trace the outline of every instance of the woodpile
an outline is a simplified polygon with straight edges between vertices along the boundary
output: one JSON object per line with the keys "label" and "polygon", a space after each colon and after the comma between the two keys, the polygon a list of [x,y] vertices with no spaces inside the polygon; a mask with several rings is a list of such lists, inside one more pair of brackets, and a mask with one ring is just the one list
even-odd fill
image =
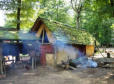
{"label": "woodpile", "polygon": [[114,58],[98,58],[100,59],[96,59],[94,60],[98,63],[98,67],[107,68],[114,68]]}

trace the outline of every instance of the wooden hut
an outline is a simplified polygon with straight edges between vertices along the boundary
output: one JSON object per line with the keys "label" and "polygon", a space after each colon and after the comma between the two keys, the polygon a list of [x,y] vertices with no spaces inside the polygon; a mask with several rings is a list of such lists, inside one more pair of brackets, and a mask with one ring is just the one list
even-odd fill
{"label": "wooden hut", "polygon": [[[59,50],[55,48],[55,43],[58,41],[63,43],[58,44],[60,47],[65,44],[65,45],[72,46],[88,56],[92,56],[94,52],[94,37],[87,32],[86,32],[83,30],[76,29],[74,28],[59,22],[54,21],[43,18],[37,18],[37,19],[34,24],[31,30],[31,32],[35,32],[37,37],[39,38],[39,42],[41,43],[40,49],[41,53],[41,64],[45,65],[46,64],[52,65],[56,64],[60,64],[62,61],[66,61],[68,59],[68,55],[66,51],[65,52],[65,47]],[[71,53],[71,57],[73,55],[72,51]],[[69,51],[70,53],[70,48]]]}
{"label": "wooden hut", "polygon": [[[15,56],[20,53],[22,52],[21,45],[23,44],[27,44],[28,45],[32,43],[35,47],[39,47],[40,44],[40,59],[40,61],[42,65],[47,65],[45,64],[52,65],[59,64],[63,61],[67,61],[70,57],[75,56],[78,50],[82,52],[83,53],[88,56],[92,56],[94,52],[94,37],[92,36],[87,32],[86,32],[83,30],[76,29],[72,27],[59,22],[46,19],[42,18],[37,18],[37,19],[34,24],[29,33],[25,32],[15,31],[5,31],[0,32],[0,40],[2,40],[2,43],[5,44],[10,45],[14,47],[11,49],[7,49],[5,50],[11,50],[10,52],[12,52],[14,48],[18,46],[19,52],[17,52]],[[38,45],[37,44],[35,45],[33,41],[35,40],[37,40],[41,43]],[[25,53],[23,54],[27,53],[26,54],[30,52],[23,52]],[[64,46],[62,45],[66,45],[69,47]],[[9,51],[8,52],[8,54],[11,54],[13,53],[9,53]],[[4,50],[5,46],[5,45],[3,47]],[[23,42],[24,39],[24,43]],[[18,42],[19,40],[19,44]],[[72,45],[72,49],[71,47]],[[71,52],[72,51],[74,52]]]}

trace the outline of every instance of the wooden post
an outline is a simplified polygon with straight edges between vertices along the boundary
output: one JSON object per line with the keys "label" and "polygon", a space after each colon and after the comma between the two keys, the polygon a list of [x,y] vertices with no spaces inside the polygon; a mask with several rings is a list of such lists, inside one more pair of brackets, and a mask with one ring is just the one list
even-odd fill
{"label": "wooden post", "polygon": [[34,57],[32,57],[32,69],[36,68],[34,66]]}
{"label": "wooden post", "polygon": [[2,47],[0,42],[0,74],[3,74],[3,67],[2,54]]}
{"label": "wooden post", "polygon": [[54,65],[56,68],[57,62],[57,48],[54,44]]}
{"label": "wooden post", "polygon": [[42,45],[44,42],[44,30],[43,28],[43,32],[42,41]]}

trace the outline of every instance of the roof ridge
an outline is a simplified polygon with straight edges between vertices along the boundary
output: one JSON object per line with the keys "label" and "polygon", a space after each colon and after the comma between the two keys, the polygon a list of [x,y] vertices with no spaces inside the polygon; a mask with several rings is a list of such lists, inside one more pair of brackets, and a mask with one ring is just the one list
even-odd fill
{"label": "roof ridge", "polygon": [[[75,27],[73,27],[67,24],[65,24],[61,22],[49,19],[42,17],[38,17],[37,20],[44,19],[42,20],[47,20],[51,22],[63,25],[67,27],[69,27],[73,29],[74,31],[75,29]],[[76,30],[87,31],[83,29],[82,29],[78,29]]]}

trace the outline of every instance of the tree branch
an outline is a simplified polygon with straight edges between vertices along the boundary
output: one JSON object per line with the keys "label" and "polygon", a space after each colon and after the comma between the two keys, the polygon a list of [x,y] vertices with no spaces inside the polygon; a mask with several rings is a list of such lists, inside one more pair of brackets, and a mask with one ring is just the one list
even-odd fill
{"label": "tree branch", "polygon": [[71,5],[73,9],[74,11],[75,9],[73,5],[73,0],[71,0]]}
{"label": "tree branch", "polygon": [[77,7],[77,1],[79,0],[75,0],[75,6],[76,12],[78,8]]}

